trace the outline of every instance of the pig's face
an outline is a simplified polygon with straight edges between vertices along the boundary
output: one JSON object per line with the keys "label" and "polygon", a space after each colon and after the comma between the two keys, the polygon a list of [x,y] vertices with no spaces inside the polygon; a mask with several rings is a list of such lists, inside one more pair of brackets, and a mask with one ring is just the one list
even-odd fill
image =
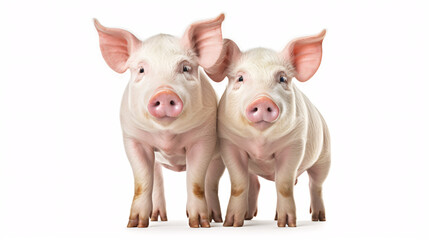
{"label": "pig's face", "polygon": [[296,99],[295,94],[297,90],[293,83],[294,79],[304,82],[310,79],[315,73],[320,65],[322,53],[322,44],[325,34],[325,29],[320,34],[313,36],[296,39],[292,41],[279,53],[268,49],[258,48],[242,53],[236,44],[228,39],[224,39],[224,47],[220,59],[213,68],[205,70],[214,81],[221,81],[227,76],[229,80],[228,86],[221,100],[219,107],[219,121],[228,125],[228,129],[243,135],[255,134],[274,135],[282,134],[289,129],[293,129],[297,115],[296,102],[303,99]]}
{"label": "pig's face", "polygon": [[199,89],[201,85],[198,72],[198,60],[193,51],[185,49],[180,43],[180,39],[167,35],[157,35],[143,42],[141,47],[129,60],[131,78],[128,86],[129,96],[129,107],[133,116],[142,121],[153,121],[161,125],[165,126],[178,119],[187,119],[188,115],[192,115],[200,110],[200,105],[195,103],[202,102],[201,92]]}
{"label": "pig's face", "polygon": [[225,18],[222,13],[217,18],[192,24],[186,31],[182,38],[178,38],[163,34],[157,35],[142,42],[129,32],[123,29],[107,28],[103,26],[96,20],[94,22],[100,38],[100,49],[107,64],[118,73],[122,73],[130,69],[131,77],[126,93],[127,113],[131,119],[145,129],[173,129],[177,131],[184,131],[200,120],[204,114],[213,115],[216,111],[215,107],[211,111],[205,111],[204,107],[210,105],[203,95],[203,91],[207,91],[207,84],[202,83],[198,69],[198,65],[209,70],[218,60],[223,47],[222,43],[221,24]]}
{"label": "pig's face", "polygon": [[225,93],[229,102],[225,110],[229,113],[236,113],[235,119],[241,119],[241,124],[249,125],[258,130],[262,131],[279,122],[287,121],[288,117],[294,109],[294,94],[292,86],[293,68],[290,64],[284,61],[276,52],[266,49],[254,49],[242,54],[235,64],[231,65],[228,75],[229,83]]}

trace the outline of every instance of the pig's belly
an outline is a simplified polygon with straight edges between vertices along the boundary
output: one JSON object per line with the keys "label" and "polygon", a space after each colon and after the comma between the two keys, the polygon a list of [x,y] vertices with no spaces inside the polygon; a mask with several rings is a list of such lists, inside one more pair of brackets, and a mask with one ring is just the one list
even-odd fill
{"label": "pig's belly", "polygon": [[164,167],[174,171],[178,171],[178,172],[187,170],[186,169],[186,155],[184,154],[175,154],[169,155],[160,151],[162,152],[155,152],[155,161],[163,165]]}
{"label": "pig's belly", "polygon": [[250,158],[248,162],[248,164],[249,172],[255,174],[264,178],[268,180],[274,181],[275,177],[275,160],[274,158],[268,159],[258,159]]}

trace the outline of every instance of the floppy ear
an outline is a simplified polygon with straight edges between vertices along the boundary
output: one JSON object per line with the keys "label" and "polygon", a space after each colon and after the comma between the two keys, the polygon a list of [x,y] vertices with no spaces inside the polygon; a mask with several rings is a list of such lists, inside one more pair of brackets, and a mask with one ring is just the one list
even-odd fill
{"label": "floppy ear", "polygon": [[192,24],[188,28],[185,32],[181,40],[186,49],[191,49],[195,51],[197,55],[199,64],[205,69],[210,67],[215,64],[219,57],[222,50],[222,38],[221,25],[225,17],[224,14],[220,14],[217,18],[209,20],[197,22]]}
{"label": "floppy ear", "polygon": [[317,35],[313,36],[305,37],[293,40],[285,47],[281,54],[285,60],[291,62],[295,69],[295,78],[300,81],[304,82],[308,80],[315,74],[317,70],[320,65],[322,56],[322,43],[326,33],[326,30],[323,31]]}
{"label": "floppy ear", "polygon": [[234,62],[238,61],[240,58],[242,53],[238,47],[235,42],[229,39],[225,39],[224,38],[222,51],[218,59],[215,64],[211,67],[207,69],[205,69],[205,71],[210,78],[216,82],[218,82],[222,81],[226,77],[228,73],[227,72],[229,66]]}
{"label": "floppy ear", "polygon": [[94,19],[94,24],[97,30],[99,35],[100,47],[102,55],[107,64],[116,72],[121,73],[125,72],[128,68],[127,62],[131,54],[141,45],[141,41],[137,39],[134,35],[129,32],[125,30],[113,28],[108,28],[103,26],[99,23],[97,19]]}

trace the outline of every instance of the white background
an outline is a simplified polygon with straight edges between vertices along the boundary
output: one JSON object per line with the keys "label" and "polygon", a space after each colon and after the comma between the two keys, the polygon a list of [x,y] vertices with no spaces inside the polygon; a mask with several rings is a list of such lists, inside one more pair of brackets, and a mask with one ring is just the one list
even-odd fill
{"label": "white background", "polygon": [[[71,1],[67,3],[58,1],[0,1],[0,239],[24,238],[59,239],[66,238],[141,239],[166,237],[193,239],[235,237],[246,238],[277,237],[295,239],[371,238],[428,239],[428,187],[429,60],[429,9],[423,1],[358,1],[354,2],[338,1],[235,1]],[[327,121],[331,131],[333,156],[331,172],[325,184],[324,192],[327,214],[327,223],[310,222],[308,182],[306,174],[301,177],[295,191],[299,227],[278,229],[273,221],[276,201],[274,183],[262,179],[258,215],[254,220],[245,222],[244,228],[224,228],[214,223],[210,229],[189,229],[185,213],[185,174],[164,170],[168,218],[169,222],[151,223],[148,229],[126,229],[133,192],[132,172],[123,149],[119,119],[119,103],[130,75],[114,73],[105,63],[100,53],[97,34],[91,19],[96,16],[105,26],[126,28],[142,39],[161,32],[181,36],[187,26],[194,21],[215,17],[222,12],[227,15],[222,27],[224,37],[234,39],[242,50],[257,47],[267,47],[280,51],[292,38],[319,33],[323,28],[327,28],[322,63],[316,75],[309,82],[297,84],[319,109]],[[220,198],[224,217],[230,191],[228,173],[221,178]],[[214,85],[219,96],[225,87],[225,82]]]}

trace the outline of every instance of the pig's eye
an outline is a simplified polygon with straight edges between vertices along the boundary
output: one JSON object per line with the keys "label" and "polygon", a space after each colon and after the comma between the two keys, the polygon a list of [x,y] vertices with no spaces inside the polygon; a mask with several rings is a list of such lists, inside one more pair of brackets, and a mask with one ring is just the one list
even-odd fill
{"label": "pig's eye", "polygon": [[287,82],[287,78],[284,76],[280,76],[280,80],[279,78],[280,83],[286,83]]}
{"label": "pig's eye", "polygon": [[238,79],[239,82],[243,82],[244,78],[243,80],[243,76],[240,76]]}
{"label": "pig's eye", "polygon": [[144,68],[142,66],[139,70],[139,73],[144,73]]}
{"label": "pig's eye", "polygon": [[190,66],[184,65],[183,68],[183,72],[190,72],[191,68]]}

